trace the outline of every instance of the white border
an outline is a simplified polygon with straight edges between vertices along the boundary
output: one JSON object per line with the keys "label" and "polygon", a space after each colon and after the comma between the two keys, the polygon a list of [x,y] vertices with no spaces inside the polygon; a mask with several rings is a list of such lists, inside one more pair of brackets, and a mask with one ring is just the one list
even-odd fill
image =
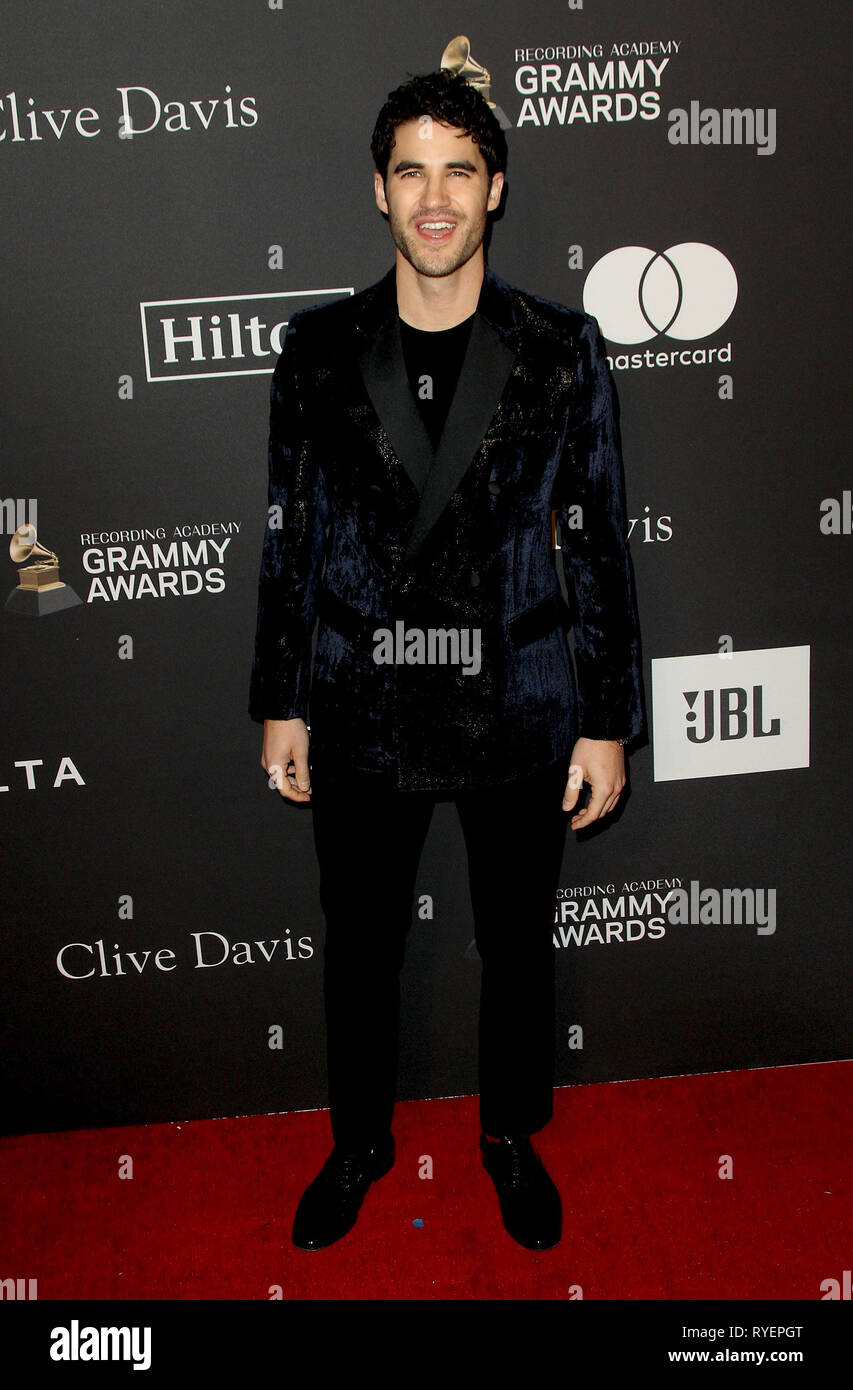
{"label": "white border", "polygon": [[151,376],[145,309],[151,307],[265,299],[311,296],[354,294],[354,287],[342,287],[333,289],[323,289],[196,297],[176,300],[140,301],[140,309],[147,381],[151,383],[160,382],[218,378],[271,373],[272,367],[268,364],[259,368],[232,371],[204,372],[158,376]]}

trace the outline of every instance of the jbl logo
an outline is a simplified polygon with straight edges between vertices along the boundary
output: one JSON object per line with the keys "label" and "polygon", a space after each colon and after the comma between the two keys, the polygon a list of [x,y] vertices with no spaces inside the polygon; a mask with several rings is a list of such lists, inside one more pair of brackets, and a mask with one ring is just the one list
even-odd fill
{"label": "jbl logo", "polygon": [[810,648],[803,646],[742,651],[726,650],[724,662],[719,653],[652,660],[652,690],[654,769],[655,781],[724,776],[809,766],[809,710]]}
{"label": "jbl logo", "polygon": [[723,741],[744,739],[750,734],[755,738],[781,735],[781,721],[778,717],[770,719],[768,726],[764,727],[764,693],[762,685],[752,685],[751,692],[741,687],[727,687],[719,690],[685,691],[683,695],[688,707],[685,717],[687,739],[694,744],[708,743],[717,736]]}

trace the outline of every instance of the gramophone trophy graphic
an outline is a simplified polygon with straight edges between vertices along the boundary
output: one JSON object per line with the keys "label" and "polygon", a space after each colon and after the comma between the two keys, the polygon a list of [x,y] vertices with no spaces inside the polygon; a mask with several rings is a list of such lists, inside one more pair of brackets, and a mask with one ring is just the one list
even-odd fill
{"label": "gramophone trophy graphic", "polygon": [[[17,528],[10,541],[9,551],[12,561],[19,566],[17,587],[12,590],[5,604],[5,611],[39,617],[78,605],[82,601],[72,588],[59,579],[59,562],[56,554],[37,542],[36,528],[31,522]],[[27,565],[23,563],[34,556],[43,557]]]}
{"label": "gramophone trophy graphic", "polygon": [[491,77],[488,70],[471,57],[470,42],[466,36],[460,35],[450,41],[443,52],[440,65],[442,69],[461,76],[482,95],[492,109],[503,130],[512,128],[512,123],[500,107],[490,100]]}

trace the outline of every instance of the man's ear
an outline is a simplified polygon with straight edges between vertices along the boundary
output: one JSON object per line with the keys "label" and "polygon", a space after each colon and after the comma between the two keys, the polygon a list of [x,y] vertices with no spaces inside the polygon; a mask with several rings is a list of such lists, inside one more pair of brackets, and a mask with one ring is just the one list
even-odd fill
{"label": "man's ear", "polygon": [[496,210],[500,203],[504,182],[504,174],[501,172],[496,172],[492,178],[487,203],[487,210],[492,211]]}
{"label": "man's ear", "polygon": [[379,172],[375,170],[374,175],[374,187],[376,203],[380,211],[387,215],[389,211],[385,194],[384,180]]}

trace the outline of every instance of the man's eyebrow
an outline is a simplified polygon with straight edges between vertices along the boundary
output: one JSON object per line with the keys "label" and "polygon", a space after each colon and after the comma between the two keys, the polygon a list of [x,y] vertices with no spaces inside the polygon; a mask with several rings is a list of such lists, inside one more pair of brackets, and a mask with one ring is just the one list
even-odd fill
{"label": "man's eyebrow", "polygon": [[[460,169],[472,172],[477,172],[477,167],[472,161],[465,159],[446,161],[444,167],[450,169]],[[394,166],[393,173],[404,171],[410,169],[422,169],[426,167],[424,162],[412,160],[401,160]]]}

